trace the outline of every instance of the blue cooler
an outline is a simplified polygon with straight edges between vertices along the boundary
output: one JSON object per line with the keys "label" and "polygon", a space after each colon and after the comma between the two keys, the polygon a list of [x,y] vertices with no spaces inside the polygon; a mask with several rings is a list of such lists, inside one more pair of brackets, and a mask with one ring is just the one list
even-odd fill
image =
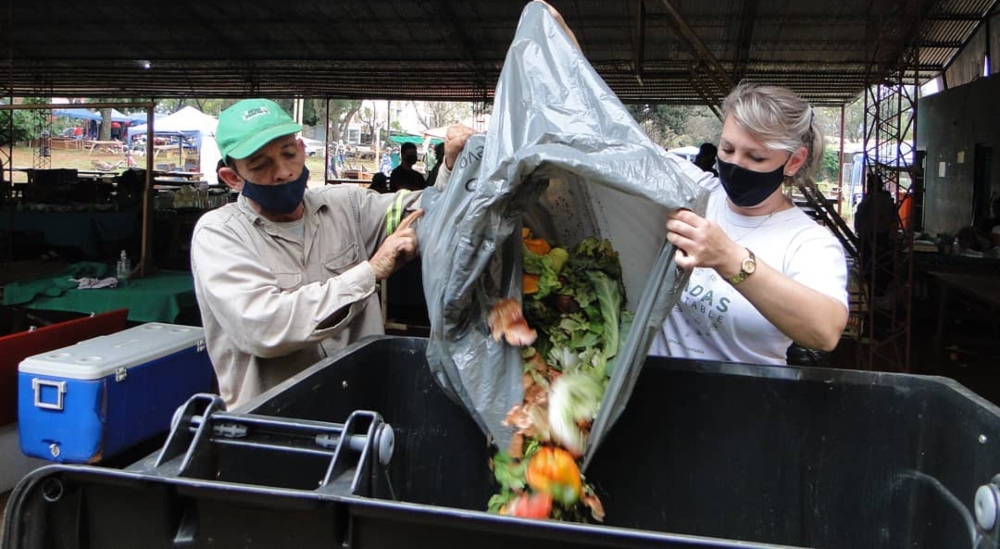
{"label": "blue cooler", "polygon": [[203,328],[157,323],[149,323],[109,335],[86,340],[77,344],[26,358],[18,366],[18,418],[21,450],[26,455],[65,463],[95,463],[167,430],[174,411],[195,393],[213,391],[214,372],[205,346]]}

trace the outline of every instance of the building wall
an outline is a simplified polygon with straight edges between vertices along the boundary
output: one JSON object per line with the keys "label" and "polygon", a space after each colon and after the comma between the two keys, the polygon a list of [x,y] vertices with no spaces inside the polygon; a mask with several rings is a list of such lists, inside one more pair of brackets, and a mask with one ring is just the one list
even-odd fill
{"label": "building wall", "polygon": [[[924,216],[924,230],[930,234],[945,233],[954,234],[958,229],[971,224],[973,212],[973,187],[975,145],[980,144],[993,147],[991,174],[991,193],[1000,193],[1000,99],[1000,76],[995,75],[988,78],[980,78],[969,84],[947,90],[918,100],[917,139],[918,147],[926,148]],[[944,175],[939,175],[943,163]]]}

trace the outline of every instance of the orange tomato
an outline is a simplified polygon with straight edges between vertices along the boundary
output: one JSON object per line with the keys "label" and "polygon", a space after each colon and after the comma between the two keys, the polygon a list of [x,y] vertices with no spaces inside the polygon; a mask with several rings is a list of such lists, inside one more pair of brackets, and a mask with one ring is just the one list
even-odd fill
{"label": "orange tomato", "polygon": [[537,293],[539,289],[538,284],[540,280],[540,276],[529,273],[524,273],[522,279],[522,288],[523,294],[528,295]]}
{"label": "orange tomato", "polygon": [[551,245],[545,240],[540,238],[534,239],[527,238],[523,239],[524,245],[531,252],[539,256],[543,256],[547,254],[551,251]]}
{"label": "orange tomato", "polygon": [[553,499],[565,505],[571,505],[579,499],[581,492],[581,475],[575,460],[571,454],[562,448],[546,446],[539,449],[531,458],[526,469],[526,482],[534,491],[550,495]]}
{"label": "orange tomato", "polygon": [[508,507],[503,514],[525,518],[533,518],[542,519],[549,518],[551,514],[553,501],[550,495],[542,493],[536,494],[523,494],[510,503]]}

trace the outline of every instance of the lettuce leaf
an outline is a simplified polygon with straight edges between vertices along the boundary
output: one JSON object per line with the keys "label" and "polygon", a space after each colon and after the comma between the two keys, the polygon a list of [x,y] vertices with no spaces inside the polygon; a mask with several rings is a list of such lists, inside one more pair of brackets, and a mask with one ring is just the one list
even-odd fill
{"label": "lettuce leaf", "polygon": [[622,307],[622,296],[619,290],[619,283],[612,279],[602,271],[589,271],[587,275],[595,290],[603,322],[603,355],[605,359],[611,359],[617,355],[620,342],[619,333],[620,312]]}
{"label": "lettuce leaf", "polygon": [[538,291],[530,296],[535,300],[540,300],[554,293],[562,287],[559,276],[569,257],[569,253],[565,249],[557,247],[551,249],[546,255],[538,255],[524,247],[524,258],[523,271],[539,276]]}

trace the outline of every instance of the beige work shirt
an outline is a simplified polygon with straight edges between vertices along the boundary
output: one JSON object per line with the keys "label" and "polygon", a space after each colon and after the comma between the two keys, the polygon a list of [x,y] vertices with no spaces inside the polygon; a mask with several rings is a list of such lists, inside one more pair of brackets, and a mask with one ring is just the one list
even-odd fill
{"label": "beige work shirt", "polygon": [[[305,192],[304,232],[302,237],[260,216],[242,195],[233,203],[202,215],[194,229],[191,251],[192,271],[208,349],[217,375],[222,396],[230,410],[307,368],[334,351],[368,335],[384,333],[374,271],[368,261],[387,236],[387,219],[414,210],[421,193],[395,194],[380,194],[349,185],[335,185]],[[334,325],[319,330],[322,322],[346,307],[348,315]]]}

